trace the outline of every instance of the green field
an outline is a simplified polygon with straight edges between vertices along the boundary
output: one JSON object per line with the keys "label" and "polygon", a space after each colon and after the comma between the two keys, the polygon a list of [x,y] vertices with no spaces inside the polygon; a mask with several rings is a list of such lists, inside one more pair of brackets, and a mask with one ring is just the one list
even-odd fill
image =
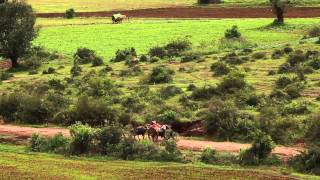
{"label": "green field", "polygon": [[261,47],[270,47],[288,43],[296,43],[302,37],[301,32],[316,24],[320,24],[320,18],[310,19],[291,19],[287,21],[287,26],[282,29],[274,29],[268,30],[264,28],[272,22],[272,19],[243,19],[239,20],[233,19],[208,20],[135,20],[128,23],[119,24],[115,25],[111,23],[109,19],[91,19],[76,19],[72,20],[58,19],[39,19],[37,24],[42,27],[39,38],[35,42],[35,44],[42,45],[51,50],[55,50],[62,53],[71,54],[79,47],[87,47],[96,50],[98,54],[106,58],[107,60],[113,56],[116,50],[131,47],[135,47],[139,54],[146,53],[149,48],[154,46],[163,44],[173,39],[188,37],[193,42],[194,46],[203,49],[203,46],[210,46],[211,50],[216,50],[215,46],[220,38],[223,37],[225,29],[229,28],[233,25],[237,25],[244,36],[250,41],[256,43]]}
{"label": "green field", "polygon": [[[3,179],[85,179],[159,179],[192,179],[196,180],[201,179],[260,179],[269,178],[278,179],[289,178],[290,176],[281,175],[280,169],[276,167],[271,170],[267,168],[259,168],[256,170],[252,170],[238,167],[218,166],[210,166],[202,164],[188,164],[170,163],[150,162],[128,161],[108,160],[101,157],[99,158],[87,158],[71,157],[67,158],[62,156],[42,153],[28,153],[25,151],[23,146],[17,146],[0,144],[0,178]],[[305,176],[298,174],[292,174],[292,176],[315,179],[318,177],[310,176]]]}
{"label": "green field", "polygon": [[[73,8],[78,12],[92,12],[99,11],[122,10],[138,9],[155,8],[169,7],[178,6],[196,6],[197,0],[131,0],[127,1],[123,0],[116,0],[112,1],[108,0],[50,0],[41,0],[43,1],[35,0],[27,0],[34,8],[38,12],[44,13],[51,12],[65,12],[66,9]],[[222,4],[216,5],[209,5],[214,7],[218,6],[237,7],[246,7],[267,6],[269,1],[270,0],[224,0]],[[297,6],[320,6],[320,0],[291,0],[291,4]]]}

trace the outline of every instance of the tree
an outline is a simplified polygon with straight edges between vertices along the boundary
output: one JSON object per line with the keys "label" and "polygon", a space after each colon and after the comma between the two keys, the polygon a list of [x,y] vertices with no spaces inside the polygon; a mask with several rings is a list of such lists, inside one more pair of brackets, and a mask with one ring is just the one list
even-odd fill
{"label": "tree", "polygon": [[7,2],[7,0],[0,0],[0,4]]}
{"label": "tree", "polygon": [[285,6],[287,2],[283,0],[270,0],[270,1],[273,11],[277,17],[274,22],[278,24],[283,24],[284,22],[284,18]]}
{"label": "tree", "polygon": [[6,2],[0,5],[0,56],[10,59],[12,63],[12,67],[18,67],[18,59],[24,55],[26,51],[31,45],[32,40],[36,38],[37,34],[37,30],[34,26],[36,21],[36,17],[32,8],[32,7],[21,0],[15,0],[12,2]]}

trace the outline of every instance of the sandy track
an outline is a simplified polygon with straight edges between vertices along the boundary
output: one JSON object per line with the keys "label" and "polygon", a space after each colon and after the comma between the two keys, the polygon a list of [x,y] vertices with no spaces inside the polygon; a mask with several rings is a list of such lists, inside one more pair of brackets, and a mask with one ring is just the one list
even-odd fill
{"label": "sandy track", "polygon": [[[221,152],[227,152],[238,153],[242,149],[250,148],[250,144],[245,144],[229,142],[221,142],[203,141],[193,140],[179,139],[177,143],[178,147],[185,150],[189,150],[200,151],[206,147],[210,147],[215,149]],[[40,128],[26,127],[10,125],[0,125],[0,135],[13,135],[19,138],[28,138],[34,133],[38,133],[44,136],[49,137],[59,133],[61,133],[66,136],[70,136],[69,130],[64,128]],[[273,151],[273,153],[282,156],[285,160],[300,153],[304,149],[297,147],[291,147],[277,146]]]}
{"label": "sandy track", "polygon": [[[112,14],[119,12],[128,16],[128,17],[149,18],[273,18],[274,16],[270,8],[266,7],[256,8],[221,8],[187,7],[173,7],[171,8],[143,9],[133,10],[114,11],[96,12],[81,12],[77,13],[77,17],[111,17]],[[287,8],[285,17],[290,18],[299,18],[316,17],[320,17],[320,7],[290,7],[292,8]],[[63,17],[65,13],[38,13],[37,16],[46,18],[59,17]]]}

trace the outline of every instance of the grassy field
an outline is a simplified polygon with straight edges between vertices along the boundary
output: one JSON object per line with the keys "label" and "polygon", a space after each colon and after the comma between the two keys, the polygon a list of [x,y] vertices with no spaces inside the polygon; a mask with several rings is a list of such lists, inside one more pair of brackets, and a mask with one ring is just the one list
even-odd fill
{"label": "grassy field", "polygon": [[[196,6],[197,0],[128,0],[130,1],[122,0],[116,0],[112,1],[108,0],[41,0],[43,1],[35,0],[27,0],[34,8],[38,12],[44,13],[51,12],[65,12],[66,9],[73,8],[78,12],[92,12],[99,11],[122,10],[138,9],[153,8],[157,8],[177,6]],[[264,6],[268,5],[269,0],[224,0],[222,4],[217,6],[223,6],[232,7],[230,6],[239,7],[237,6],[245,7],[249,7]],[[291,4],[297,6],[320,6],[320,0],[291,0]],[[215,7],[218,5],[209,5]]]}
{"label": "grassy field", "polygon": [[[281,175],[280,169],[276,167],[272,168],[260,168],[253,170],[238,167],[218,166],[211,166],[200,164],[187,164],[171,163],[149,162],[127,161],[109,160],[102,157],[98,158],[91,158],[67,157],[56,155],[41,153],[26,153],[24,146],[19,146],[0,144],[0,178],[3,179],[162,179],[192,179],[196,180],[203,179],[262,179],[266,178],[279,179],[291,179],[290,176]],[[305,178],[316,179],[314,176],[305,176],[298,174],[293,174],[291,177],[293,176]]]}
{"label": "grassy field", "polygon": [[35,44],[42,45],[51,50],[55,50],[62,53],[71,54],[79,47],[87,47],[96,50],[98,54],[107,59],[111,58],[117,50],[130,47],[135,47],[138,53],[146,53],[150,47],[163,44],[173,39],[188,37],[192,41],[194,45],[203,49],[203,46],[211,46],[212,50],[217,50],[212,46],[216,45],[218,40],[224,35],[224,31],[233,25],[237,25],[244,36],[250,41],[256,43],[261,47],[270,47],[288,43],[296,43],[301,37],[301,31],[306,30],[312,26],[320,23],[320,18],[310,19],[291,19],[287,21],[288,25],[284,29],[268,30],[264,28],[272,22],[272,19],[246,19],[236,20],[232,19],[210,20],[134,20],[127,23],[119,24],[115,25],[111,23],[109,19],[97,19],[92,18],[88,19],[75,19],[71,20],[59,19],[39,19],[37,24],[42,27],[39,38],[35,42]]}

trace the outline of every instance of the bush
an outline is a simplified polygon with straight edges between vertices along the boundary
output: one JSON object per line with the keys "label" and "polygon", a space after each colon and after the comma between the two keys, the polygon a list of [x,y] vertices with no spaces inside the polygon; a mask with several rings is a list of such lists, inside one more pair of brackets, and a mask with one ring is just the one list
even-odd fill
{"label": "bush", "polygon": [[320,148],[318,147],[312,147],[312,148],[294,157],[289,160],[289,165],[299,172],[310,173],[317,174],[315,175],[320,175]]}
{"label": "bush", "polygon": [[299,83],[295,83],[288,85],[285,89],[285,91],[291,99],[293,99],[297,98],[301,96],[301,94],[300,94],[303,89],[303,85]]}
{"label": "bush", "polygon": [[293,72],[294,70],[294,68],[287,62],[283,63],[285,64],[280,65],[279,69],[278,70],[279,75],[280,74]]}
{"label": "bush", "polygon": [[184,63],[194,61],[200,60],[201,58],[202,57],[198,54],[194,53],[189,53],[187,54],[186,54],[181,58],[181,62]]}
{"label": "bush", "polygon": [[312,28],[308,30],[308,33],[309,37],[313,38],[314,37],[320,37],[320,26],[314,26],[316,27],[312,27]]}
{"label": "bush", "polygon": [[287,60],[287,61],[292,67],[297,65],[298,64],[302,63],[307,60],[305,54],[301,51],[295,51],[294,53],[290,54]]}
{"label": "bush", "polygon": [[100,66],[102,66],[104,63],[103,59],[100,57],[95,57],[91,60],[93,61],[91,62],[93,67]]}
{"label": "bush", "polygon": [[160,66],[158,66],[153,68],[149,78],[149,83],[156,83],[154,84],[163,83],[167,83],[172,81],[173,80],[172,76],[174,75],[174,71],[166,67]]}
{"label": "bush", "polygon": [[221,75],[225,75],[229,73],[230,72],[230,68],[224,63],[220,62],[217,62],[211,65],[211,71],[213,71],[215,76],[216,74],[217,76]]}
{"label": "bush", "polygon": [[50,67],[46,70],[44,70],[42,74],[52,74],[56,72],[55,68]]}
{"label": "bush", "polygon": [[248,86],[245,80],[245,75],[237,71],[232,71],[225,77],[223,79],[218,85],[217,89],[223,94],[226,93],[236,93],[237,91],[245,89]]}
{"label": "bush", "polygon": [[288,47],[286,47],[283,49],[284,53],[288,54],[292,52],[293,52],[293,48],[286,46]]}
{"label": "bush", "polygon": [[257,60],[260,59],[265,59],[266,57],[266,53],[264,52],[257,52],[253,54],[252,53],[252,58]]}
{"label": "bush", "polygon": [[131,138],[125,138],[118,144],[117,149],[117,154],[121,159],[126,160],[130,160],[134,159],[134,157],[136,153],[135,144],[135,140]]}
{"label": "bush", "polygon": [[64,153],[68,152],[69,144],[70,143],[68,138],[66,138],[60,133],[61,134],[57,134],[52,137],[50,137],[46,140],[45,141],[43,149],[44,152]]}
{"label": "bush", "polygon": [[295,102],[290,104],[286,106],[284,111],[285,111],[286,114],[290,114],[299,115],[307,114],[311,112],[308,107],[308,103],[304,101],[300,102]]}
{"label": "bush", "polygon": [[82,70],[82,68],[77,64],[76,64],[71,68],[70,72],[72,77],[79,76],[81,74]]}
{"label": "bush", "polygon": [[221,60],[226,62],[226,63],[234,65],[238,65],[244,63],[245,61],[239,57],[238,57],[236,53],[233,52],[233,53],[226,54],[225,56],[221,58]]}
{"label": "bush", "polygon": [[143,74],[143,72],[141,68],[139,67],[141,66],[135,65],[137,66],[130,67],[126,70],[121,70],[120,72],[120,76],[138,76],[142,74]]}
{"label": "bush", "polygon": [[314,145],[320,147],[320,138],[319,140],[320,132],[320,114],[319,112],[314,114],[308,119],[310,119],[307,125],[307,129],[305,137],[308,143],[309,144]]}
{"label": "bush", "polygon": [[165,49],[166,48],[157,46],[152,48],[149,50],[149,55],[152,57],[164,58],[167,54]]}
{"label": "bush", "polygon": [[238,30],[238,28],[235,24],[231,29],[227,29],[225,32],[225,38],[229,39],[234,38],[240,38],[241,36],[241,34]]}
{"label": "bush", "polygon": [[275,50],[274,50],[271,57],[273,58],[271,59],[279,59],[284,55],[284,51],[277,49]]}
{"label": "bush", "polygon": [[216,87],[212,86],[208,86],[208,87],[195,88],[193,89],[191,97],[196,100],[205,100],[209,99],[215,95],[219,95],[219,93]]}
{"label": "bush", "polygon": [[65,15],[65,16],[67,19],[71,19],[75,17],[76,15],[75,10],[73,8],[66,10]]}
{"label": "bush", "polygon": [[5,122],[11,122],[16,120],[16,114],[19,108],[21,101],[21,94],[17,93],[12,93],[8,94],[4,94],[0,96],[0,116],[2,116],[3,117]]}
{"label": "bush", "polygon": [[167,110],[163,112],[157,116],[157,118],[161,123],[166,124],[171,124],[175,123],[178,119],[177,114],[175,111],[171,110]]}
{"label": "bush", "polygon": [[140,62],[148,62],[149,61],[149,57],[145,55],[141,55],[139,59]]}
{"label": "bush", "polygon": [[9,78],[13,77],[13,74],[3,71],[0,71],[0,82],[6,80],[11,79]]}
{"label": "bush", "polygon": [[161,156],[164,161],[173,161],[177,162],[182,161],[182,154],[178,148],[176,142],[172,140],[169,140],[164,142],[165,147],[165,151],[163,151],[161,152]]}
{"label": "bush", "polygon": [[274,146],[273,142],[270,136],[262,133],[258,133],[254,142],[252,145],[252,147],[245,151],[242,151],[239,156],[240,164],[245,165],[256,165],[260,164],[262,160],[266,159],[271,153]]}
{"label": "bush", "polygon": [[49,86],[55,90],[61,90],[61,91],[65,90],[66,87],[65,86],[61,81],[61,80],[56,79],[52,79],[48,81]]}
{"label": "bush", "polygon": [[[241,37],[239,38],[221,38],[218,42],[218,49],[223,50],[234,50],[245,49],[249,49],[251,47],[255,45],[253,44],[246,39]],[[249,54],[249,52],[243,52],[243,54]]]}
{"label": "bush", "polygon": [[92,145],[95,134],[95,130],[87,125],[84,125],[78,122],[70,127],[71,141],[70,150],[72,154],[81,154],[88,153],[90,150],[93,144]]}
{"label": "bush", "polygon": [[74,55],[75,63],[84,64],[86,64],[91,63],[93,58],[96,57],[95,51],[91,50],[87,48],[78,48],[75,54]]}
{"label": "bush", "polygon": [[120,128],[118,127],[106,127],[101,129],[96,133],[96,134],[98,142],[99,150],[102,154],[107,154],[112,152],[116,150],[116,145],[120,143],[122,136],[122,132]]}
{"label": "bush", "polygon": [[316,70],[320,69],[320,58],[317,58],[312,60],[307,64],[310,66],[314,69]]}
{"label": "bush", "polygon": [[293,80],[290,78],[286,76],[281,76],[277,79],[276,84],[277,88],[281,88],[282,89],[288,86],[288,85],[293,83]]}
{"label": "bush", "polygon": [[204,163],[210,164],[214,164],[217,161],[216,152],[217,154],[216,150],[209,148],[205,148],[202,152],[200,156],[200,161]]}
{"label": "bush", "polygon": [[181,88],[174,86],[169,86],[162,88],[160,91],[161,97],[166,99],[174,96],[178,94],[181,94],[183,92]]}
{"label": "bush", "polygon": [[121,50],[117,50],[116,55],[112,60],[111,58],[111,62],[115,62],[128,61],[137,57],[137,54],[135,48],[131,47],[133,48],[128,48]]}
{"label": "bush", "polygon": [[187,50],[191,49],[191,42],[187,39],[176,39],[178,40],[174,40],[170,42],[165,46],[165,50],[167,51],[167,55],[170,57],[178,56],[182,54],[181,53]]}
{"label": "bush", "polygon": [[268,76],[272,76],[277,74],[276,71],[272,70],[271,70],[269,71],[268,72]]}
{"label": "bush", "polygon": [[44,147],[46,142],[45,139],[38,134],[32,134],[31,138],[29,140],[29,149],[34,152],[40,152],[42,151]]}

